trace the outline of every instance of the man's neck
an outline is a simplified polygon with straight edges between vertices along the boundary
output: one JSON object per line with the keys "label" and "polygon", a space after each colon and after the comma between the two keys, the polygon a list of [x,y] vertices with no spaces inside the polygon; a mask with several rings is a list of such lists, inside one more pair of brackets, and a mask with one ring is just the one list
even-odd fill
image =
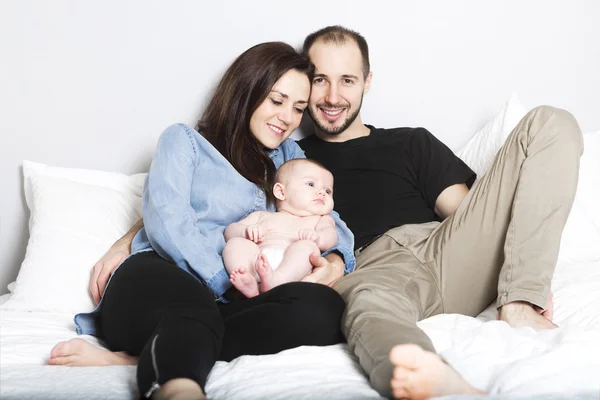
{"label": "man's neck", "polygon": [[329,142],[346,142],[346,141],[370,135],[370,128],[363,124],[359,115],[347,129],[340,133],[336,135],[332,135],[325,133],[318,128],[315,129],[315,133],[317,137],[324,141]]}

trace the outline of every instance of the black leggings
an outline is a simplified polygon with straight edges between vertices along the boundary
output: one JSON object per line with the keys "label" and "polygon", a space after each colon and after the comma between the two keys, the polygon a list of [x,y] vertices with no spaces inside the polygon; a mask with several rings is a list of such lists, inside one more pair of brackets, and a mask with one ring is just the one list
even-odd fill
{"label": "black leggings", "polygon": [[137,373],[138,388],[142,397],[155,381],[161,384],[173,378],[191,378],[204,389],[208,374],[217,360],[230,361],[241,355],[265,355],[304,345],[326,346],[344,341],[340,326],[344,305],[342,298],[332,289],[323,285],[298,282],[284,284],[256,297],[227,304],[216,303],[208,288],[188,273],[151,251],[137,254],[131,257],[119,267],[105,293],[102,304],[99,331],[112,351],[125,351],[140,358]]}

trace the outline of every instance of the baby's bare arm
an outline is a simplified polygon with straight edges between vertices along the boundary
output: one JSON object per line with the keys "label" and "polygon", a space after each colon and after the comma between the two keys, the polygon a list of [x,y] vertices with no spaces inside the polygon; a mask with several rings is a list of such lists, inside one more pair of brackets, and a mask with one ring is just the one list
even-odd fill
{"label": "baby's bare arm", "polygon": [[315,228],[316,231],[319,236],[319,239],[317,243],[321,251],[325,251],[335,246],[338,241],[338,237],[337,232],[335,226],[335,222],[333,218],[329,215],[323,215],[319,220]]}
{"label": "baby's bare arm", "polygon": [[250,226],[258,224],[262,213],[261,211],[257,211],[252,213],[245,218],[237,222],[231,224],[227,226],[224,233],[225,241],[229,241],[232,237],[239,237],[246,238],[246,229]]}

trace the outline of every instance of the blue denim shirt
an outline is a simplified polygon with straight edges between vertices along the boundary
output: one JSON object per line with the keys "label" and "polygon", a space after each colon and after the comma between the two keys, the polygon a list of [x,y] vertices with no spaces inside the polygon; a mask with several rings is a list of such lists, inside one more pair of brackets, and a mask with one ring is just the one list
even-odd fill
{"label": "blue denim shirt", "polygon": [[[217,300],[225,301],[221,296],[232,286],[222,258],[222,252],[225,245],[224,231],[227,226],[242,219],[253,212],[262,210],[275,211],[274,206],[267,207],[265,193],[258,187],[240,175],[226,159],[200,134],[183,123],[167,127],[160,137],[143,190],[143,215],[144,227],[136,235],[132,244],[132,255],[140,252],[154,250],[162,257],[173,262],[178,266],[205,283]],[[337,246],[324,252],[339,251],[345,260],[345,273],[353,272],[355,265],[353,246],[353,235],[336,212],[331,212],[336,224],[338,236]],[[306,157],[294,140],[288,139],[276,149],[268,152],[277,169],[287,160]],[[94,312],[75,315],[75,323],[79,334],[95,334],[95,319],[98,315],[99,305]]]}

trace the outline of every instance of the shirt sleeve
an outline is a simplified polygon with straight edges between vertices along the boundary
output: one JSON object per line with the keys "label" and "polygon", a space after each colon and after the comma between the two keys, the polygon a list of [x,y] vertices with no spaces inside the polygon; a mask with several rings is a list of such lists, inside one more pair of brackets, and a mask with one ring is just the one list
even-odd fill
{"label": "shirt sleeve", "polygon": [[[354,235],[344,222],[336,211],[332,211],[330,214],[334,219],[338,236],[338,241],[336,246],[323,252],[322,257],[332,252],[338,252],[343,257],[345,265],[344,275],[354,271],[356,262],[354,254]],[[300,158],[306,158],[304,152],[296,142],[290,139],[286,150],[285,159],[286,161],[291,159]]]}
{"label": "shirt sleeve", "polygon": [[230,286],[226,271],[221,263],[206,262],[207,254],[218,254],[199,227],[196,214],[191,204],[191,184],[200,151],[189,136],[196,132],[181,125],[173,125],[166,129],[160,137],[145,184],[142,198],[144,224],[148,238],[153,249],[164,258],[171,260],[180,267],[203,280],[216,297],[220,297]]}
{"label": "shirt sleeve", "polygon": [[417,184],[429,207],[433,210],[438,197],[445,189],[453,185],[465,183],[470,189],[475,180],[476,174],[444,144],[428,131],[423,128],[418,128],[413,132],[409,149],[410,153],[410,158]]}

